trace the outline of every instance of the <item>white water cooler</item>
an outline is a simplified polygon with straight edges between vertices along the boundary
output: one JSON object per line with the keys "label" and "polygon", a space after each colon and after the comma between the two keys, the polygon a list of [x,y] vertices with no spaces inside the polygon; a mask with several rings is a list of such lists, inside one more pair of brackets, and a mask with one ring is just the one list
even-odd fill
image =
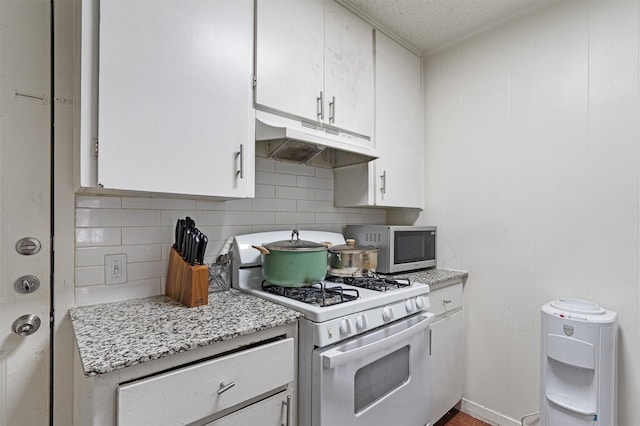
{"label": "white water cooler", "polygon": [[617,366],[616,358],[617,334],[617,313],[602,308],[595,303],[576,299],[560,299],[547,303],[542,308],[541,321],[541,367],[540,426],[616,426],[617,418],[617,394],[616,390]]}

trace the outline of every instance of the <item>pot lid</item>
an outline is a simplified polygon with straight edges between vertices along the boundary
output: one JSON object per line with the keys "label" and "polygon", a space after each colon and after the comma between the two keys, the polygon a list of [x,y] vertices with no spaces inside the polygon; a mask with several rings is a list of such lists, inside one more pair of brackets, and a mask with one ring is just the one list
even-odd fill
{"label": "pot lid", "polygon": [[372,246],[368,246],[356,245],[354,239],[346,239],[346,244],[342,245],[333,246],[329,248],[329,252],[340,252],[345,253],[352,252],[357,253],[355,252],[370,251],[379,251],[378,247]]}
{"label": "pot lid", "polygon": [[310,241],[300,240],[298,230],[293,230],[290,240],[284,240],[267,243],[262,245],[266,248],[271,251],[273,250],[278,251],[318,251],[327,249],[327,245],[325,244]]}

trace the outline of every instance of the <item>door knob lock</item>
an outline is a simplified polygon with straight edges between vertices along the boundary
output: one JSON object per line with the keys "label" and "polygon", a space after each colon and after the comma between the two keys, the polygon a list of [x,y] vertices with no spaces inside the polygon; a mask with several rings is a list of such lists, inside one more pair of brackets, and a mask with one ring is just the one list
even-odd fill
{"label": "door knob lock", "polygon": [[37,315],[31,314],[25,314],[15,320],[12,326],[12,329],[14,333],[20,336],[27,336],[32,334],[36,332],[39,328],[41,324],[41,320]]}
{"label": "door knob lock", "polygon": [[19,293],[26,294],[34,292],[39,288],[40,282],[38,278],[32,275],[24,275],[19,278],[15,281],[14,286],[15,290]]}

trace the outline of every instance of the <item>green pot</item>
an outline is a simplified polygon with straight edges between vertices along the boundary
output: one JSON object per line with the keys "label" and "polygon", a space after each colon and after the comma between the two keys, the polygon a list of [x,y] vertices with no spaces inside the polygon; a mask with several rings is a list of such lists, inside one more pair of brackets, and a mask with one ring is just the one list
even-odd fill
{"label": "green pot", "polygon": [[327,271],[327,245],[293,238],[298,235],[297,230],[292,233],[292,239],[274,242],[254,247],[261,252],[263,278],[271,284],[288,287],[301,287],[320,282],[325,278]]}

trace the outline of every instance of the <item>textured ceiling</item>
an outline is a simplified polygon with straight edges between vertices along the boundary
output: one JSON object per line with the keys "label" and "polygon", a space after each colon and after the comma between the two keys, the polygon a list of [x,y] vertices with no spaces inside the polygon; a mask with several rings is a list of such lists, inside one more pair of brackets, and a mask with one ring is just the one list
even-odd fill
{"label": "textured ceiling", "polygon": [[553,0],[343,0],[401,39],[405,41],[419,51],[426,54],[434,50],[494,24],[535,8]]}

